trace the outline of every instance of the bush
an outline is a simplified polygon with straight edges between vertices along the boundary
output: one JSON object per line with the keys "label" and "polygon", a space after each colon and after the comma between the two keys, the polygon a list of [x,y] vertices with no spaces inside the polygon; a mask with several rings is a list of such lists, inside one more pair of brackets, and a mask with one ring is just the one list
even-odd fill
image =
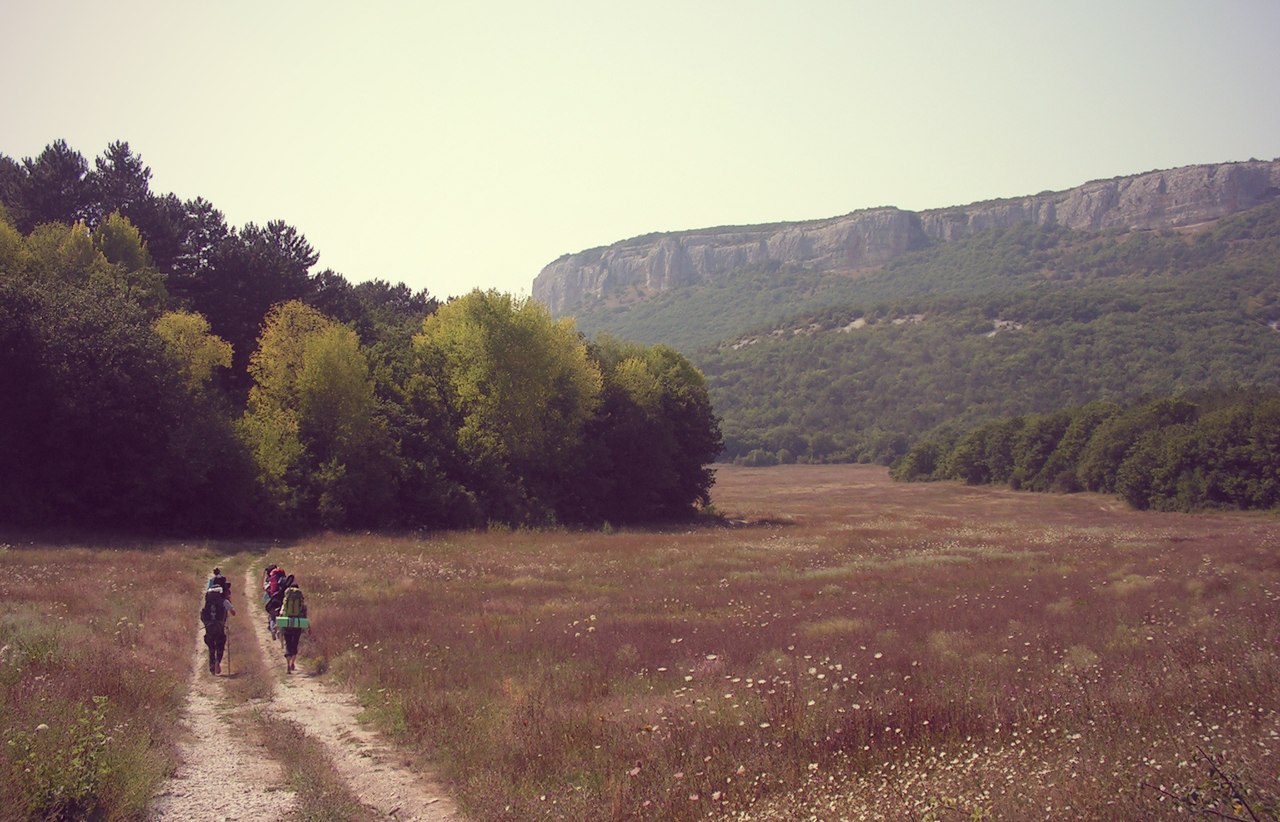
{"label": "bush", "polygon": [[50,819],[81,819],[94,817],[99,808],[101,789],[112,772],[108,751],[109,738],[106,732],[107,696],[93,696],[93,708],[82,704],[72,712],[59,712],[64,716],[75,716],[69,724],[56,727],[41,722],[33,731],[12,732],[5,741],[11,761],[11,777],[21,787],[28,817]]}

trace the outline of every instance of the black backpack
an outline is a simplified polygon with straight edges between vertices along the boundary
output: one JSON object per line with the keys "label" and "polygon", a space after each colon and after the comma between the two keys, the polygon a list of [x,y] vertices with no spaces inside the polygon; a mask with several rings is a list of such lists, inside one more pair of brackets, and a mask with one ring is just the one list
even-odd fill
{"label": "black backpack", "polygon": [[209,587],[217,586],[221,588],[224,598],[229,598],[231,594],[231,584],[224,575],[217,575],[212,577],[209,583]]}
{"label": "black backpack", "polygon": [[222,592],[209,588],[206,592],[203,606],[200,613],[200,617],[202,622],[206,628],[211,624],[216,622],[221,623],[223,596]]}

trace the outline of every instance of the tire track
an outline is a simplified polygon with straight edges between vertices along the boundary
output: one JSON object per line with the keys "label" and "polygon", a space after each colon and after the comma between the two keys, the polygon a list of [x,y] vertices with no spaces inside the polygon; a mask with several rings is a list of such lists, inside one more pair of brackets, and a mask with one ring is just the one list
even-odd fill
{"label": "tire track", "polygon": [[[274,660],[283,660],[278,644],[271,640],[263,616],[251,616],[259,648],[268,658],[268,667],[276,672],[270,709],[280,716],[297,724],[310,736],[324,745],[336,769],[359,800],[387,818],[407,822],[440,822],[463,819],[456,806],[430,772],[415,772],[395,750],[357,720],[361,709],[351,695],[327,686],[318,679],[299,670],[293,674],[284,674],[283,665],[276,665]],[[248,598],[260,594],[260,586],[251,567],[246,573],[244,587]],[[250,606],[250,610],[262,615],[261,609]]]}
{"label": "tire track", "polygon": [[182,764],[153,804],[153,820],[187,820],[200,819],[242,822],[281,818],[295,807],[295,794],[286,787],[283,769],[260,749],[247,744],[243,736],[232,728],[233,712],[225,708],[221,680],[207,673],[207,651],[198,632],[193,659],[193,680],[182,722],[188,732],[178,746]]}

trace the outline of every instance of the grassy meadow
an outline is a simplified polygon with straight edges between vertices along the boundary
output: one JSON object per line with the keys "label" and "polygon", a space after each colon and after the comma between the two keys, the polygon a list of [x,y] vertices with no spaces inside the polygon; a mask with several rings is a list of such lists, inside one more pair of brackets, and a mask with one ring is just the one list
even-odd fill
{"label": "grassy meadow", "polygon": [[[368,718],[404,746],[406,757],[433,761],[475,819],[1042,819],[1277,818],[1280,776],[1280,526],[1274,514],[1161,514],[1131,511],[1109,496],[1027,494],[949,484],[895,484],[880,467],[846,466],[721,467],[714,501],[733,526],[698,525],[664,530],[453,532],[419,536],[325,535],[266,553],[299,577],[310,602],[315,631],[303,641],[304,665],[322,669],[360,695]],[[213,562],[238,550],[232,572],[262,561],[261,546],[68,542],[0,537],[0,818],[139,819],[176,759],[175,729],[191,670],[199,587]],[[269,663],[241,653],[228,695],[244,703],[266,693]],[[232,641],[244,650],[258,610],[240,594]],[[324,781],[302,817],[324,819],[341,787]],[[297,759],[301,748],[284,740],[270,750]],[[303,757],[312,776],[322,771],[319,754]]]}
{"label": "grassy meadow", "polygon": [[183,545],[135,547],[0,537],[0,819],[142,819],[154,792],[176,765],[175,726],[183,703],[198,627],[198,591],[215,556],[202,548]]}
{"label": "grassy meadow", "polygon": [[734,527],[697,526],[653,531],[445,533],[418,537],[326,535],[272,553],[307,590],[315,630],[302,646],[307,665],[324,669],[358,693],[371,719],[416,756],[437,761],[463,806],[477,819],[1020,819],[1249,818],[1276,819],[1280,784],[1280,526],[1274,515],[1180,515],[1130,511],[1109,496],[1028,494],[950,484],[894,484],[881,468],[845,465],[720,469],[713,499]]}

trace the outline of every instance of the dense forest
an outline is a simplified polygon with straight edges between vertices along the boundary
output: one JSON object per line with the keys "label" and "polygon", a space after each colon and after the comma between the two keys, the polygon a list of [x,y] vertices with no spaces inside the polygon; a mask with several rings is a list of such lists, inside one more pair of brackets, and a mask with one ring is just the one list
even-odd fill
{"label": "dense forest", "polygon": [[[751,327],[752,309],[717,322],[740,329],[715,345],[689,351],[690,358],[707,375],[714,404],[723,417],[727,459],[746,463],[872,461],[888,464],[905,454],[910,443],[943,423],[966,427],[997,419],[1097,401],[1124,403],[1198,389],[1280,385],[1280,203],[1271,203],[1196,232],[1083,233],[1055,227],[1026,226],[994,231],[909,254],[882,269],[849,279],[840,287],[859,296]],[[770,281],[778,296],[794,305],[823,301],[839,290],[824,276],[782,271]],[[743,284],[757,281],[761,271],[742,272]],[[713,289],[732,290],[733,277]],[[742,296],[727,306],[748,306]]]}
{"label": "dense forest", "polygon": [[1280,392],[1274,389],[1160,398],[1125,406],[1100,401],[1049,413],[996,420],[965,432],[947,427],[917,441],[893,469],[894,478],[910,481],[952,479],[972,484],[1006,484],[1016,489],[1068,492],[1086,490],[1117,493],[1136,508],[1188,511],[1204,508],[1270,508],[1280,504]]}
{"label": "dense forest", "polygon": [[125,528],[161,531],[275,531],[314,527],[361,528],[654,521],[688,516],[709,499],[710,463],[722,449],[719,427],[702,375],[674,348],[587,338],[530,300],[479,290],[443,304],[426,293],[378,280],[354,284],[331,269],[312,273],[319,257],[301,232],[282,221],[233,228],[210,202],[152,193],[149,169],[125,142],[112,143],[92,164],[61,140],[33,158],[0,157],[0,395],[0,522],[11,525]]}

